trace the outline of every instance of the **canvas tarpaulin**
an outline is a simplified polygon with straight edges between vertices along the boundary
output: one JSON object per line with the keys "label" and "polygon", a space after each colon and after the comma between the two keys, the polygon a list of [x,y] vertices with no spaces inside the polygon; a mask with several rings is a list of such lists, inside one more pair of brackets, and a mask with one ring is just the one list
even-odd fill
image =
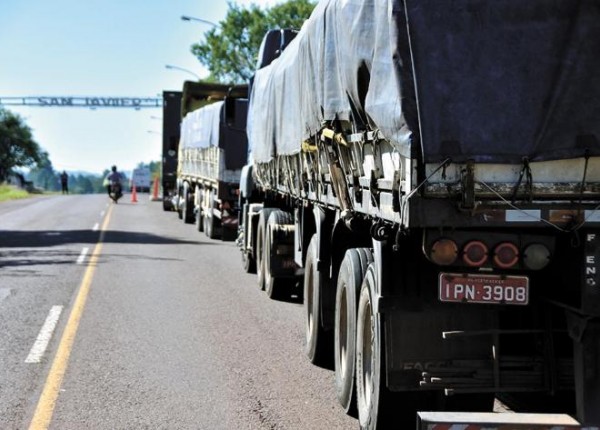
{"label": "canvas tarpaulin", "polygon": [[378,129],[401,155],[419,154],[427,162],[438,162],[448,157],[457,162],[467,161],[519,163],[525,157],[533,161],[600,154],[600,3],[596,0],[326,0],[320,2],[297,36],[278,59],[256,73],[250,105],[248,132],[254,161],[267,162],[277,155],[290,155],[300,151],[302,141],[316,133],[325,121],[351,119],[352,104],[373,129]]}

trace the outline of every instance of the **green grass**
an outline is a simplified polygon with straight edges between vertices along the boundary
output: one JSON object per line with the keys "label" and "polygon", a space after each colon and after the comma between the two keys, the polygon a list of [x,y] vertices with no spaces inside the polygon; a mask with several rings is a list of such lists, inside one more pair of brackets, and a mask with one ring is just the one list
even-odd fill
{"label": "green grass", "polygon": [[20,199],[30,197],[30,194],[26,191],[17,187],[9,185],[0,184],[0,202],[9,200]]}

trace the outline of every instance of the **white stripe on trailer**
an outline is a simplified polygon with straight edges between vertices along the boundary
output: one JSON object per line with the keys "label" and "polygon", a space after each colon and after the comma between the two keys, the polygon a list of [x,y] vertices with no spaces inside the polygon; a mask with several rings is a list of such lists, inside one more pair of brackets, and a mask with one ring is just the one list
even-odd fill
{"label": "white stripe on trailer", "polygon": [[543,414],[521,413],[474,413],[452,412],[418,412],[419,430],[600,430],[596,427],[582,427],[581,424],[571,417],[565,414]]}

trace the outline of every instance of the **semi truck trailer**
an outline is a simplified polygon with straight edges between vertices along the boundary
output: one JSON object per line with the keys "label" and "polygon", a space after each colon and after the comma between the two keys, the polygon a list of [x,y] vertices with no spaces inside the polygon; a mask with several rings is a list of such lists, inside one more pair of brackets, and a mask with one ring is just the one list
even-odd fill
{"label": "semi truck trailer", "polygon": [[[284,47],[285,32],[280,32],[273,61],[255,71],[250,98],[247,130],[251,154],[240,180],[242,214],[239,239],[244,269],[258,274],[258,286],[273,297],[291,294],[304,298],[306,353],[312,363],[335,369],[335,389],[342,409],[357,416],[361,428],[416,428],[451,428],[448,423],[474,424],[471,418],[454,415],[455,420],[421,412],[490,412],[497,399],[515,412],[568,414],[572,418],[552,420],[553,415],[514,415],[521,428],[592,428],[600,423],[600,75],[600,8],[596,1],[422,0],[322,0],[291,42]],[[459,428],[499,428],[502,414],[495,414],[497,427],[493,424]]]}
{"label": "semi truck trailer", "polygon": [[209,238],[233,239],[237,236],[238,222],[238,193],[241,169],[247,162],[247,139],[245,130],[247,110],[247,85],[234,86],[208,83],[186,81],[182,92],[181,125],[181,134],[178,150],[177,181],[177,201],[176,205],[179,217],[187,223],[195,223],[199,231],[204,231]]}

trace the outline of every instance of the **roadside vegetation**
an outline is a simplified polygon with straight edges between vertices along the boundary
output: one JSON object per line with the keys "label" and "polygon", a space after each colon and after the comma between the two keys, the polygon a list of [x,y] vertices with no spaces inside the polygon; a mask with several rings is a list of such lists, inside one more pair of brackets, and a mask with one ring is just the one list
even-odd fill
{"label": "roadside vegetation", "polygon": [[32,195],[25,190],[12,185],[0,184],[0,202],[10,200],[21,199],[26,198]]}

